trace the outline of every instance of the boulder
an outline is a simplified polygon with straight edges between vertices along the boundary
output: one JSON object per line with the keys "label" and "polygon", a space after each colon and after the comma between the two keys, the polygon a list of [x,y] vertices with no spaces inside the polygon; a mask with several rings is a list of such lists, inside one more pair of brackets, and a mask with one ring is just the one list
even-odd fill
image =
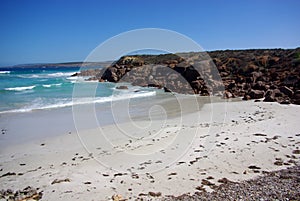
{"label": "boulder", "polygon": [[242,100],[250,100],[251,99],[250,95],[246,94],[245,94]]}
{"label": "boulder", "polygon": [[164,91],[165,92],[169,92],[167,93],[173,92],[171,90],[166,87],[163,87]]}
{"label": "boulder", "polygon": [[236,86],[236,84],[234,80],[232,81],[227,85],[227,89],[230,90],[235,88]]}
{"label": "boulder", "polygon": [[288,99],[285,99],[279,102],[281,104],[290,104],[291,103],[290,99],[286,98]]}
{"label": "boulder", "polygon": [[299,90],[295,91],[295,92],[292,98],[292,102],[291,100],[292,103],[300,105],[300,90]]}
{"label": "boulder", "polygon": [[251,99],[259,99],[264,97],[265,93],[264,91],[260,90],[252,90],[247,94],[249,95]]}
{"label": "boulder", "polygon": [[289,97],[292,97],[294,93],[291,89],[285,86],[280,87],[279,89],[281,92]]}
{"label": "boulder", "polygon": [[257,90],[264,90],[265,92],[266,88],[265,83],[261,81],[257,81],[253,86],[252,89]]}
{"label": "boulder", "polygon": [[273,91],[274,97],[282,97],[285,95],[278,89],[274,89]]}
{"label": "boulder", "polygon": [[275,94],[274,96],[273,90],[268,90],[265,95],[265,97],[263,101],[266,102],[272,102],[276,101]]}
{"label": "boulder", "polygon": [[227,99],[232,98],[233,98],[233,96],[231,92],[227,91],[225,91],[223,95],[223,98]]}

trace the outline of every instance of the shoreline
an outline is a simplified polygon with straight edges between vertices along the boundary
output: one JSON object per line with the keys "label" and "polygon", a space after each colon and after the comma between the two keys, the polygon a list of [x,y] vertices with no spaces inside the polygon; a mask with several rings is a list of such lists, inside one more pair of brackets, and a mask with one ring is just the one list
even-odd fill
{"label": "shoreline", "polygon": [[[300,109],[298,105],[281,105],[277,103],[271,103],[247,101],[239,102],[221,102],[204,105],[199,112],[185,114],[178,118],[171,118],[163,125],[160,120],[153,120],[153,126],[149,131],[155,134],[145,136],[148,132],[137,132],[139,127],[133,127],[130,122],[122,123],[117,127],[111,125],[102,127],[103,132],[109,134],[109,141],[113,144],[105,143],[99,135],[99,129],[90,129],[78,133],[86,148],[75,133],[66,133],[62,135],[39,140],[32,143],[10,146],[1,150],[0,183],[0,189],[23,189],[27,186],[33,186],[43,192],[42,200],[57,200],[92,199],[109,200],[114,195],[120,195],[124,198],[131,200],[141,197],[146,199],[162,199],[163,196],[170,195],[178,196],[187,193],[194,194],[199,186],[209,192],[213,190],[209,182],[220,186],[219,179],[224,178],[236,182],[254,178],[261,175],[263,171],[271,171],[283,169],[295,165],[299,160],[299,155],[293,153],[299,151],[300,129],[297,119]],[[181,139],[179,146],[175,143],[165,146],[166,141],[177,138]],[[150,123],[146,120],[135,122],[141,127],[146,126]],[[131,135],[131,143],[126,136],[121,135],[124,130]],[[212,108],[220,113],[215,114],[216,118],[212,120],[211,115]],[[151,196],[148,192],[161,193],[158,197]],[[154,133],[154,129],[161,130],[161,133]],[[10,175],[2,176],[8,173],[16,173]],[[184,155],[178,159],[178,155]],[[143,158],[138,156],[144,154]],[[110,167],[106,168],[103,164]]]}

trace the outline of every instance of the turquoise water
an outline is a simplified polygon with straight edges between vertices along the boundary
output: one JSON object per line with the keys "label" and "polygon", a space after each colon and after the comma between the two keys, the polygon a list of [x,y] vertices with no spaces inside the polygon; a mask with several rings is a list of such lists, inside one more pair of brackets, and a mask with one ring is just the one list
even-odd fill
{"label": "turquoise water", "polygon": [[[87,90],[91,85],[91,89],[96,84],[94,83],[84,81],[85,78],[70,77],[71,75],[80,70],[78,67],[42,67],[18,67],[0,68],[0,113],[24,112],[28,112],[36,110],[46,110],[67,107],[71,107],[74,103],[72,100],[73,88],[76,83],[81,83]],[[76,101],[76,104],[83,104],[92,102],[99,103],[108,102],[114,100],[120,100],[130,98],[138,98],[157,95],[154,89],[144,88],[129,86],[129,90],[117,90],[114,83],[97,83],[97,88],[95,98],[89,99],[92,97],[81,97],[82,101]]]}

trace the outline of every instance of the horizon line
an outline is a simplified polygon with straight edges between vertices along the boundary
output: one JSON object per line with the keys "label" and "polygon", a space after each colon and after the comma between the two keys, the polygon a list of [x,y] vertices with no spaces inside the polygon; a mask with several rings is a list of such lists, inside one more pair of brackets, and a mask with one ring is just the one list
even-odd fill
{"label": "horizon line", "polygon": [[[108,60],[104,61],[87,61],[89,62],[81,61],[71,61],[53,62],[41,62],[27,63],[9,64],[1,64],[0,62],[0,68],[10,67],[14,67],[30,65],[45,65],[64,64],[70,64],[75,63],[73,64],[86,63],[90,63],[113,62],[116,60]],[[300,48],[300,44],[299,46],[293,47],[283,48],[283,47],[261,48],[244,48],[226,49],[217,49],[202,51],[204,52],[208,52],[227,51],[238,51],[257,50],[278,50],[280,49],[285,50],[289,50],[296,49]],[[145,54],[134,54],[137,55],[164,55],[162,54],[147,54],[143,53]],[[172,54],[186,53],[190,53],[188,52],[179,52],[175,53]],[[164,53],[167,54],[171,54],[169,53]],[[122,55],[125,56],[127,55]]]}

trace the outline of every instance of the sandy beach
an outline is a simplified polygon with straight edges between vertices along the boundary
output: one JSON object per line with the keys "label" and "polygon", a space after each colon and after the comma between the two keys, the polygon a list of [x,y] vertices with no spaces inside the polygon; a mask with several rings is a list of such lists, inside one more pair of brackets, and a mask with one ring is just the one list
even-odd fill
{"label": "sandy beach", "polygon": [[[300,125],[298,124],[300,107],[296,105],[283,105],[276,103],[271,103],[248,101],[221,101],[206,104],[197,112],[183,114],[163,121],[154,119],[136,121],[104,126],[100,128],[68,132],[58,135],[50,136],[22,143],[2,146],[0,150],[0,189],[10,189],[14,191],[30,186],[43,193],[42,200],[111,200],[113,195],[115,200],[120,200],[117,194],[128,200],[140,199],[149,200],[159,200],[168,195],[192,194],[203,191],[211,192],[214,188],[222,183],[222,178],[237,182],[258,177],[264,172],[278,170],[293,166],[299,162]],[[10,134],[8,129],[3,136]],[[123,133],[132,134],[128,137]]]}
{"label": "sandy beach", "polygon": [[105,1],[2,0],[0,4],[1,21],[0,44],[0,201],[223,201],[300,201],[300,11],[300,0],[275,1],[271,0],[221,1]]}

